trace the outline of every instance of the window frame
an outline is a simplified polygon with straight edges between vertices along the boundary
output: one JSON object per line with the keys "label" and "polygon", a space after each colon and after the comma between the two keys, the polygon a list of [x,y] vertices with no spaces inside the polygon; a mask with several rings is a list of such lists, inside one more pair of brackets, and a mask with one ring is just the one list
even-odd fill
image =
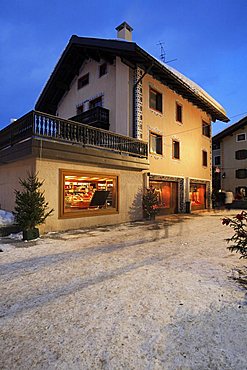
{"label": "window frame", "polygon": [[[80,171],[75,170],[59,169],[59,219],[69,219],[87,217],[101,215],[115,214],[119,213],[119,176],[113,174],[107,173]],[[109,177],[113,179],[115,183],[115,190],[114,188],[116,206],[114,207],[94,209],[88,209],[90,208],[76,210],[69,212],[65,212],[65,200],[64,202],[65,194],[64,190],[65,186],[65,176],[98,177]]]}
{"label": "window frame", "polygon": [[[92,109],[98,107],[103,107],[103,96],[101,95],[89,101],[89,109]],[[99,102],[102,104],[92,106],[95,102]]]}
{"label": "window frame", "polygon": [[208,167],[208,152],[206,150],[202,150],[202,166],[204,167]]}
{"label": "window frame", "polygon": [[[221,165],[221,157],[222,156],[218,155],[214,157],[214,165],[216,166]],[[216,163],[216,158],[220,158],[219,159],[218,163]]]}
{"label": "window frame", "polygon": [[88,85],[89,83],[89,72],[79,78],[77,82],[77,89],[79,90]]}
{"label": "window frame", "polygon": [[[163,94],[152,87],[150,85],[149,90],[149,108],[161,114],[163,114]],[[155,103],[155,107],[151,105],[152,100],[151,97],[151,93],[154,93],[156,96]],[[160,110],[158,106],[158,105],[160,104],[161,108]]]}
{"label": "window frame", "polygon": [[[108,66],[107,62],[105,62],[99,65],[99,78],[100,78],[108,73]],[[103,72],[102,74],[102,68],[106,68],[103,70],[104,74]]]}
{"label": "window frame", "polygon": [[[245,168],[241,168],[243,169],[237,169],[235,172],[235,178],[240,179],[246,179],[247,177],[247,169]],[[237,174],[241,171],[243,171],[245,175],[246,176],[240,176]]]}
{"label": "window frame", "polygon": [[235,152],[235,159],[238,160],[243,160],[247,159],[247,149],[241,149],[236,151]]}
{"label": "window frame", "polygon": [[[181,103],[177,102],[176,103],[176,113],[175,111],[176,117],[176,122],[180,123],[178,124],[183,124],[183,105]],[[181,119],[177,119],[180,118],[180,117],[177,116],[181,115]],[[178,113],[179,109],[180,110],[180,114],[179,114]]]}
{"label": "window frame", "polygon": [[[180,160],[181,157],[180,152],[180,141],[175,139],[172,139],[172,159],[179,160]],[[176,145],[179,145],[177,146],[178,152],[178,156],[175,156],[176,152],[175,154],[176,150]]]}
{"label": "window frame", "polygon": [[211,124],[203,120],[202,121],[202,135],[208,138],[211,138]]}
{"label": "window frame", "polygon": [[[236,142],[239,142],[246,141],[246,134],[247,133],[244,132],[236,134]],[[242,135],[244,135],[244,139],[242,140],[237,139],[240,138],[238,137]]]}
{"label": "window frame", "polygon": [[[163,156],[163,135],[157,133],[152,131],[149,131],[149,153],[152,154]],[[151,140],[152,136],[154,138],[155,136],[156,140],[156,151],[152,151],[151,148]],[[160,139],[161,141],[160,147],[161,149],[161,153],[158,153],[157,150],[157,139]]]}

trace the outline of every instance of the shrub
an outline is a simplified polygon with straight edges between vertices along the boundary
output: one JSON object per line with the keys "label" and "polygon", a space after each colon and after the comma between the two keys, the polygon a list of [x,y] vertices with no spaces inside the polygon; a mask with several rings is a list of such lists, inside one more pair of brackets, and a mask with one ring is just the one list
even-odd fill
{"label": "shrub", "polygon": [[40,189],[44,181],[39,181],[36,174],[28,173],[27,179],[19,179],[19,182],[23,188],[23,191],[19,191],[15,190],[16,197],[15,216],[16,223],[20,226],[21,230],[27,230],[34,229],[36,226],[44,223],[46,218],[53,212],[53,209],[47,212],[48,204],[45,200],[44,193]]}
{"label": "shrub", "polygon": [[226,239],[228,243],[232,243],[231,244],[228,248],[231,252],[238,252],[241,254],[240,258],[247,258],[247,212],[243,211],[239,214],[238,214],[232,218],[223,218],[222,223],[224,225],[232,227],[234,231],[234,235],[230,238]]}

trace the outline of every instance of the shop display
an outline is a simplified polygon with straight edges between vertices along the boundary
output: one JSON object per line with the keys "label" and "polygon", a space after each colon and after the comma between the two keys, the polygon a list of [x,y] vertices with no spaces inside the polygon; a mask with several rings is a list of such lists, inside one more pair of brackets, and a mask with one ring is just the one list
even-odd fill
{"label": "shop display", "polygon": [[64,212],[69,212],[74,210],[95,209],[100,209],[105,208],[116,207],[116,179],[108,177],[79,176],[65,175],[64,178]]}

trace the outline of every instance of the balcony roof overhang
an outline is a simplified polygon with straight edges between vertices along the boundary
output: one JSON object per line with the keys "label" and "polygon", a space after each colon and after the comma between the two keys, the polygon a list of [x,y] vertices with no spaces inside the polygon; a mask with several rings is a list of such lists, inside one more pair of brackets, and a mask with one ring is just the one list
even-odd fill
{"label": "balcony roof overhang", "polygon": [[192,86],[184,79],[180,78],[181,74],[175,72],[170,68],[149,54],[135,43],[126,41],[80,37],[73,35],[70,40],[53,71],[35,105],[35,109],[41,111],[51,114],[55,114],[59,102],[65,93],[69,88],[72,81],[76,75],[78,75],[83,62],[89,58],[93,59],[99,62],[102,58],[112,64],[116,56],[120,57],[124,63],[133,68],[139,67],[146,71],[148,70],[153,77],[186,99],[193,104],[210,114],[213,121],[218,120],[225,122],[229,121],[223,108],[207,94],[201,89],[201,94]]}

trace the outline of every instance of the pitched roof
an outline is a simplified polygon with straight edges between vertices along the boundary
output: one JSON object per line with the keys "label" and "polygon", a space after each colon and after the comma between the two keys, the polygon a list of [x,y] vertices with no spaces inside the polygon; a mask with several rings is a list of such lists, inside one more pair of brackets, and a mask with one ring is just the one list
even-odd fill
{"label": "pitched roof", "polygon": [[238,130],[244,128],[247,124],[247,116],[246,116],[234,124],[230,126],[224,130],[217,134],[212,138],[213,140],[213,142],[215,142],[219,141],[225,137],[232,134]]}
{"label": "pitched roof", "polygon": [[123,62],[133,68],[137,66],[141,67],[145,71],[149,70],[151,75],[195,105],[211,115],[213,121],[218,120],[228,122],[229,120],[223,107],[200,87],[179,72],[167,65],[159,61],[135,43],[130,41],[115,39],[104,39],[80,37],[73,35],[68,43],[36,103],[35,108],[37,110],[52,114],[56,114],[57,105],[64,94],[68,89],[73,79],[78,72],[84,60],[91,58],[99,62],[101,58],[113,63],[115,56],[119,56]]}

